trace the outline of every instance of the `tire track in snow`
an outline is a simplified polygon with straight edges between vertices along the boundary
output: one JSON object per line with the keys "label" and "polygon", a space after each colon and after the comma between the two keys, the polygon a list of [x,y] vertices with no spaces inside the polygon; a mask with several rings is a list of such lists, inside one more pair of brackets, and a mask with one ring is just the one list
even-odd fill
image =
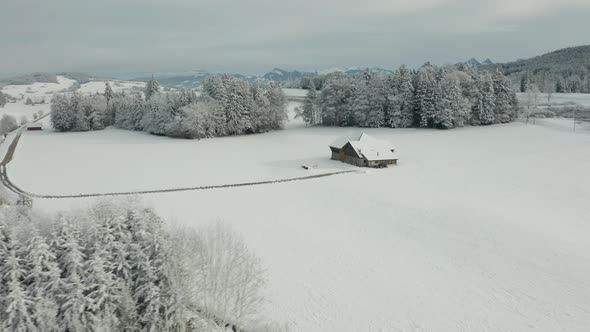
{"label": "tire track in snow", "polygon": [[[21,193],[30,197],[38,198],[53,199],[80,198],[96,197],[115,196],[120,196],[137,195],[178,192],[187,191],[209,190],[227,188],[232,188],[282,183],[315,179],[332,176],[350,173],[361,173],[361,171],[355,170],[347,170],[313,175],[307,176],[263,181],[238,183],[217,185],[199,186],[176,188],[135,191],[117,192],[95,193],[87,193],[64,195],[55,195],[39,194],[27,192],[15,186],[16,189]],[[6,180],[10,181],[6,175]]]}
{"label": "tire track in snow", "polygon": [[[25,124],[14,130],[16,134],[9,146],[5,155],[2,161],[0,161],[0,182],[10,191],[11,191],[17,195],[31,196],[16,185],[10,181],[7,174],[7,170],[6,166],[12,161],[17,145],[21,137],[23,131],[27,125]],[[38,122],[43,119],[49,116],[51,114],[48,113],[36,119],[35,122]]]}

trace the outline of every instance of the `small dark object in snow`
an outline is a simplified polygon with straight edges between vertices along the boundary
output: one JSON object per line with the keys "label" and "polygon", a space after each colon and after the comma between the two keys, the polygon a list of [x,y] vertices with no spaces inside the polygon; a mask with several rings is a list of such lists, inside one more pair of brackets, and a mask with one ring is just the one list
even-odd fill
{"label": "small dark object in snow", "polygon": [[309,170],[310,167],[305,165],[302,165],[301,167],[306,170]]}

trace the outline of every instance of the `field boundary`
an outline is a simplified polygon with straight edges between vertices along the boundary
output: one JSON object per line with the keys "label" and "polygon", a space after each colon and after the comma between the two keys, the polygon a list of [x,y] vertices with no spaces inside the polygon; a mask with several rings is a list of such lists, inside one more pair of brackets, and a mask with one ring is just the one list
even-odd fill
{"label": "field boundary", "polygon": [[5,172],[1,182],[8,181],[17,191],[19,193],[33,198],[56,199],[79,198],[117,196],[143,195],[147,194],[170,193],[174,192],[207,190],[253,186],[282,183],[315,179],[350,173],[361,173],[361,171],[355,170],[347,170],[345,171],[341,171],[318,174],[300,177],[286,178],[282,179],[250,182],[237,183],[217,185],[197,186],[176,188],[148,190],[116,192],[94,193],[86,193],[63,195],[54,195],[30,193],[21,189],[10,181],[6,173]]}

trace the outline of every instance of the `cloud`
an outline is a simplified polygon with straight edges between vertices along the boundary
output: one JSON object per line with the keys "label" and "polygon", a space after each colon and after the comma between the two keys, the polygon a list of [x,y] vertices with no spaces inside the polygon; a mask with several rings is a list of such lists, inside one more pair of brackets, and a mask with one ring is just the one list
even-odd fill
{"label": "cloud", "polygon": [[[590,10],[590,1],[566,0],[559,2],[547,0],[492,1],[476,0],[364,0],[305,0],[295,1],[273,0],[119,0],[84,1],[74,0],[20,0],[4,3],[0,15],[0,31],[4,31],[0,48],[0,72],[76,70],[98,72],[129,71],[149,71],[202,68],[221,71],[260,72],[276,66],[309,69],[337,66],[363,66],[378,65],[391,67],[404,63],[418,65],[428,60],[435,62],[452,62],[475,56],[510,59],[560,47],[565,43],[584,43],[590,23],[586,18]],[[556,32],[568,26],[568,34],[558,36]]]}

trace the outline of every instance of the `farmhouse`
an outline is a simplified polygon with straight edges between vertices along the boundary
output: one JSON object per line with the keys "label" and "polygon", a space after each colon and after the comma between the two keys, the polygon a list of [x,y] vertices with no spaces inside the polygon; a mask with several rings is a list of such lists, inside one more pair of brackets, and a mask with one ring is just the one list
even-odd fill
{"label": "farmhouse", "polygon": [[30,131],[38,131],[42,130],[42,124],[40,122],[37,122],[27,125],[27,130]]}
{"label": "farmhouse", "polygon": [[329,145],[332,153],[331,160],[339,160],[346,163],[361,167],[387,167],[387,165],[397,165],[398,158],[395,152],[395,148],[388,143],[374,138],[365,133],[362,133],[347,137],[341,137]]}

